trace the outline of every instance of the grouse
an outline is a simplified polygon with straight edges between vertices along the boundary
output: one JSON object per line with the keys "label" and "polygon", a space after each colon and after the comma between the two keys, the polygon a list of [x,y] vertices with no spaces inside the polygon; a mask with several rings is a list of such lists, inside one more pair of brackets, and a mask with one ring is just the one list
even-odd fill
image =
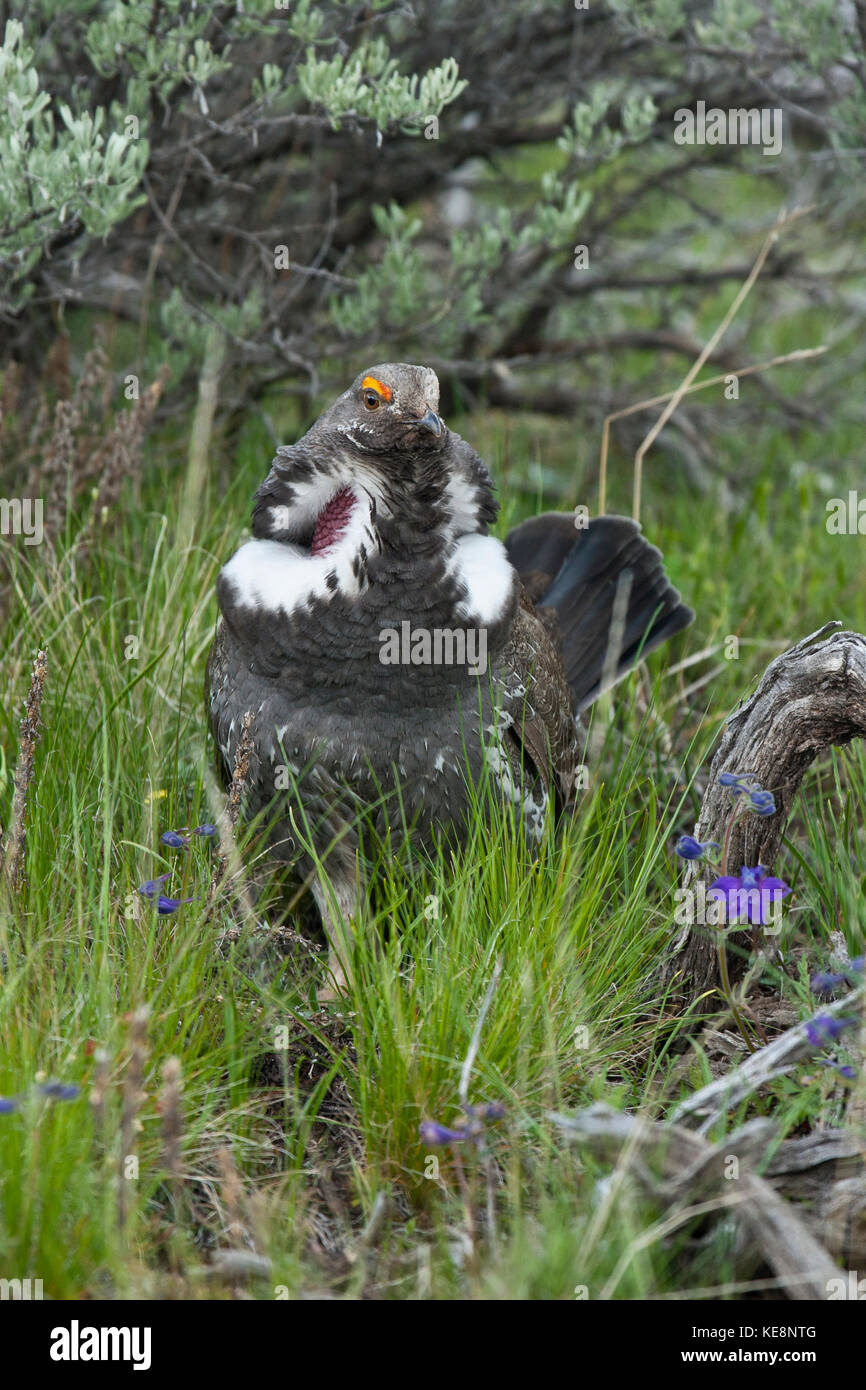
{"label": "grouse", "polygon": [[533,837],[541,836],[547,813],[572,802],[582,749],[578,716],[606,686],[694,618],[666,577],[660,554],[631,519],[604,515],[580,527],[572,514],[548,512],[515,527],[503,543],[488,532],[498,513],[491,479],[481,457],[440,418],[438,376],[427,366],[388,363],[365,369],[296,444],[278,447],[270,472],[254,496],[252,534],[221,570],[216,588],[221,617],[208,659],[206,686],[210,723],[225,779],[234,767],[246,712],[252,713],[252,744],[245,785],[245,815],[269,812],[272,854],[294,865],[310,881],[330,946],[330,984],[319,997],[345,989],[351,965],[353,923],[360,889],[359,827],[365,814],[385,834],[406,829],[424,845],[466,833],[474,785],[485,779]]}

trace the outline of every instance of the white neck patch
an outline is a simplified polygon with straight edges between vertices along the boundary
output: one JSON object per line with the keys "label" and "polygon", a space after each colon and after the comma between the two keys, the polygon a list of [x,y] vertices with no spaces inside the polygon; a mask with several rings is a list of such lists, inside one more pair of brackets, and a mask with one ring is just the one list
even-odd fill
{"label": "white neck patch", "polygon": [[[353,489],[356,501],[347,528],[333,548],[313,557],[309,550],[288,543],[256,538],[243,544],[223,568],[222,577],[231,584],[238,606],[288,614],[305,607],[315,600],[330,600],[336,593],[355,597],[366,587],[363,564],[352,568],[363,544],[368,557],[378,549],[378,543],[370,517],[369,500]],[[336,582],[328,583],[329,577],[336,575]]]}
{"label": "white neck patch", "polygon": [[478,490],[476,485],[461,473],[454,473],[448,480],[446,491],[451,510],[451,515],[446,529],[453,537],[477,532],[479,521]]}
{"label": "white neck patch", "polygon": [[266,510],[271,535],[294,539],[311,531],[317,518],[330,499],[342,488],[349,488],[366,509],[370,507],[365,492],[374,499],[378,507],[384,507],[379,481],[370,470],[358,466],[358,462],[344,453],[329,457],[327,470],[307,478],[298,478],[293,471],[293,462],[290,456],[276,459],[271,473],[291,486],[293,496],[290,504],[274,502]]}
{"label": "white neck patch", "polygon": [[462,620],[481,626],[490,625],[502,618],[512,600],[517,583],[517,575],[510,562],[503,544],[495,537],[473,534],[457,539],[448,566],[448,572],[465,591],[458,603],[457,611]]}

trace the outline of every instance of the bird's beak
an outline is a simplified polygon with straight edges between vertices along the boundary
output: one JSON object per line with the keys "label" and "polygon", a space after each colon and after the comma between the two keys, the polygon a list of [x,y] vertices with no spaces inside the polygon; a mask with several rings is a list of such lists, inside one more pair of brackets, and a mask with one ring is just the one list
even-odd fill
{"label": "bird's beak", "polygon": [[413,422],[417,427],[429,430],[435,437],[439,438],[442,432],[443,426],[441,419],[432,409],[428,407],[424,415]]}

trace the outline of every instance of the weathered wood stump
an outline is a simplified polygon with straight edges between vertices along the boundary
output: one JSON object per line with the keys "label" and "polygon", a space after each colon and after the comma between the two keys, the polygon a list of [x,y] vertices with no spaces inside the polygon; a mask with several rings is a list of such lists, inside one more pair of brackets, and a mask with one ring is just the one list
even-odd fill
{"label": "weathered wood stump", "polygon": [[[720,773],[754,773],[761,785],[774,793],[777,811],[773,816],[744,815],[733,825],[727,871],[736,874],[742,865],[772,867],[802,777],[814,758],[831,746],[840,746],[866,734],[866,636],[851,631],[833,631],[842,625],[832,621],[777,657],[768,667],[754,693],[727,720],[711,765],[710,778],[694,833],[697,839],[722,843],[732,804],[726,787],[719,783]],[[701,998],[704,1011],[713,1005],[705,997],[719,986],[716,935],[712,928],[695,924],[685,927],[670,949],[663,968],[666,983],[693,1002]],[[688,863],[683,885],[712,881],[716,871],[699,860]],[[731,933],[732,973],[736,973],[736,946],[747,947],[749,934]]]}

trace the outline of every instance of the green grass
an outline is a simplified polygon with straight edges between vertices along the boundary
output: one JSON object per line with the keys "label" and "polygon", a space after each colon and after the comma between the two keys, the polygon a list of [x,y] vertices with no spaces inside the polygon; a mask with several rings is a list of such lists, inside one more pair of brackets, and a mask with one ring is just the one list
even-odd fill
{"label": "green grass", "polygon": [[[601,1099],[663,1118],[678,1097],[710,1076],[699,1042],[683,1042],[688,1019],[661,992],[656,969],[670,937],[679,864],[670,851],[676,834],[692,829],[700,798],[693,785],[724,719],[778,649],[832,618],[866,629],[858,539],[827,535],[818,439],[757,439],[741,507],[730,514],[647,468],[645,531],[664,548],[670,574],[699,614],[696,626],[619,688],[603,751],[573,822],[532,856],[502,817],[460,851],[406,876],[396,858],[382,860],[357,951],[354,993],[339,1009],[316,1006],[323,958],[268,929],[282,902],[252,836],[247,857],[262,894],[251,913],[233,880],[214,910],[207,904],[212,849],[199,842],[183,854],[160,847],[160,832],[218,815],[202,697],[203,665],[215,622],[214,576],[237,544],[270,453],[258,430],[248,429],[232,462],[230,484],[202,498],[192,546],[180,547],[174,531],[183,475],[154,465],[182,453],[183,438],[152,445],[141,483],[106,520],[86,555],[74,554],[74,520],[53,551],[4,543],[10,585],[2,629],[1,816],[7,822],[20,712],[36,647],[49,653],[41,738],[29,800],[26,888],[3,901],[0,923],[0,1096],[28,1095],[17,1112],[0,1116],[0,1274],[42,1279],[47,1297],[229,1297],[231,1286],[202,1274],[212,1250],[236,1245],[271,1258],[272,1274],[249,1282],[251,1292],[404,1298],[572,1298],[580,1285],[594,1297],[637,1298],[723,1284],[731,1262],[721,1234],[697,1254],[684,1250],[688,1231],[652,1238],[657,1213],[627,1183],[607,1206],[598,1183],[610,1170],[568,1146],[547,1116]],[[827,965],[829,930],[842,927],[852,951],[863,951],[866,761],[856,748],[809,772],[776,870],[795,886],[799,978],[784,978],[784,994],[807,1016],[809,969]],[[468,1097],[505,1107],[490,1136],[500,1180],[493,1197],[497,1226],[466,1251],[467,1202],[478,1218],[488,1200],[483,1169],[467,1151],[464,1195],[451,1153],[421,1144],[419,1120],[455,1121],[461,1069],[497,960],[502,972],[484,1024]],[[493,471],[511,480],[530,456],[568,482],[569,441],[524,419],[507,435],[494,416],[454,422],[466,438],[482,440]],[[838,1117],[841,1092],[824,1075],[769,1086],[754,1105],[788,1132],[805,1121]],[[143,1091],[132,1149],[138,1177],[122,1177],[122,1097],[130,1059],[130,1011],[149,1009]],[[165,1169],[160,1069],[170,1056],[183,1064],[181,1178]],[[196,901],[160,919],[136,892],[139,882],[173,868],[172,892]],[[733,635],[742,639],[737,660],[717,651],[676,675],[666,668]],[[49,1101],[32,1089],[44,1076],[82,1087],[77,1100]],[[545,501],[508,484],[503,500],[510,521]],[[389,1205],[368,1250],[359,1237],[381,1193]],[[628,498],[628,468],[614,459],[613,496]],[[795,459],[815,459],[796,485],[780,483]],[[90,1100],[98,1071],[106,1094],[101,1112]],[[290,925],[314,939],[300,904]],[[119,1187],[126,1191],[126,1222],[118,1223]],[[685,688],[717,666],[704,688]]]}

